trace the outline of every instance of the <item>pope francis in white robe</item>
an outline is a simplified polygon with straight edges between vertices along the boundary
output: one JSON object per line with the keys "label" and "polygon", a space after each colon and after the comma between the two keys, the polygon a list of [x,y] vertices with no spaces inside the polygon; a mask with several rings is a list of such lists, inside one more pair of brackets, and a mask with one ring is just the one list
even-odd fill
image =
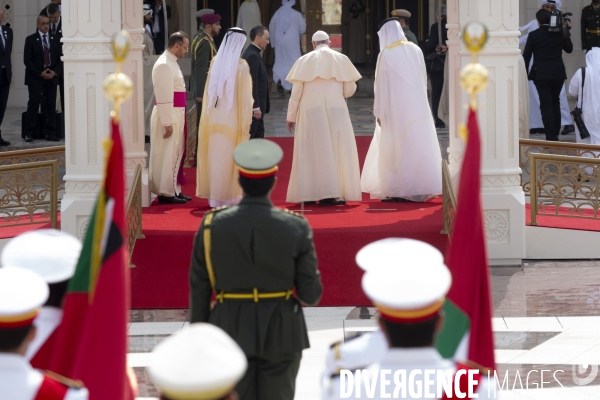
{"label": "pope francis in white robe", "polygon": [[347,105],[345,99],[352,96],[356,90],[356,82],[362,77],[347,57],[329,48],[329,36],[322,31],[317,31],[312,37],[315,50],[303,56],[295,63],[286,79],[293,84],[287,115],[287,126],[290,133],[295,125],[294,150],[292,167],[287,194],[287,202],[295,203],[314,201],[320,201],[320,205],[343,204],[342,198],[347,201],[360,201],[362,197],[360,187],[360,173],[357,147]]}
{"label": "pope francis in white robe", "polygon": [[374,114],[378,122],[364,165],[361,180],[362,191],[370,193],[371,198],[380,198],[384,201],[423,201],[442,192],[441,153],[427,98],[427,76],[421,49],[407,40],[398,21],[391,18],[378,32],[381,50],[376,68]]}
{"label": "pope francis in white robe", "polygon": [[233,159],[233,151],[238,144],[249,140],[253,106],[252,87],[252,80],[247,62],[239,57],[246,40],[246,33],[238,28],[231,28],[227,32],[222,45],[211,64],[203,98],[201,118],[198,132],[197,179],[196,196],[208,199],[211,207],[236,204],[241,200],[242,190],[238,182],[238,174]]}
{"label": "pope francis in white robe", "polygon": [[[150,191],[160,196],[159,203],[163,197],[172,198],[181,194],[181,188],[177,180],[184,149],[184,132],[186,97],[186,89],[183,76],[177,61],[178,57],[167,49],[157,60],[152,71],[152,78],[156,103],[151,114],[151,142],[149,174]],[[172,126],[172,133],[168,138],[164,137],[167,126]],[[189,43],[189,39],[183,39],[186,47]]]}

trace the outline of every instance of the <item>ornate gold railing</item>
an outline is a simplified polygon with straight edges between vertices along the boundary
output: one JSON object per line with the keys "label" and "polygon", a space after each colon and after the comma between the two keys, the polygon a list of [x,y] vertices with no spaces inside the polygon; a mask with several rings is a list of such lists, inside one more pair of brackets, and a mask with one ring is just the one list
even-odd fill
{"label": "ornate gold railing", "polygon": [[556,142],[541,140],[519,139],[520,149],[520,166],[522,170],[521,181],[523,190],[526,196],[530,194],[530,182],[531,178],[530,163],[530,154],[550,154],[568,156],[583,157],[600,158],[600,145],[596,145],[561,142]]}
{"label": "ornate gold railing", "polygon": [[447,161],[443,159],[442,164],[442,185],[443,207],[443,227],[442,234],[447,234],[450,240],[456,211],[456,198],[454,192],[453,185]]}
{"label": "ornate gold railing", "polygon": [[193,160],[197,150],[197,144],[198,124],[195,104],[187,113],[186,118],[187,118],[188,136],[186,146],[186,157],[184,167],[191,167],[193,164]]}
{"label": "ornate gold railing", "polygon": [[58,164],[56,160],[25,163],[17,163],[13,165],[6,165],[0,166],[0,222],[0,227],[18,226],[51,223],[53,228],[57,229],[58,191]]}
{"label": "ornate gold railing", "polygon": [[[58,179],[57,184],[57,192],[64,192],[65,188],[65,183],[64,179],[65,171],[65,145],[61,146],[57,146],[33,149],[29,150],[21,150],[4,152],[0,152],[0,166],[35,162],[56,160],[58,165],[57,172]],[[60,198],[58,202],[60,205]]]}
{"label": "ornate gold railing", "polygon": [[142,170],[141,165],[138,164],[134,173],[134,177],[127,197],[126,208],[126,222],[127,240],[129,252],[129,260],[131,269],[136,267],[131,262],[136,240],[145,237],[142,233]]}
{"label": "ornate gold railing", "polygon": [[537,190],[530,190],[531,214],[530,225],[537,225],[537,215],[578,218],[599,219],[598,211],[600,207],[600,189],[597,184],[600,176],[600,159],[596,158],[532,153],[529,155],[531,176],[531,187]]}

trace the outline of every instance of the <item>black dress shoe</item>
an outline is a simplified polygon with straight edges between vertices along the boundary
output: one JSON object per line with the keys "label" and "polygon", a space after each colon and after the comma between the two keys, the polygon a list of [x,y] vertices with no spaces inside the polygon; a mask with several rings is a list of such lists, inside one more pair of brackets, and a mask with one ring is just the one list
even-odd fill
{"label": "black dress shoe", "polygon": [[33,142],[33,140],[32,136],[28,135],[24,135],[24,138],[25,142]]}
{"label": "black dress shoe", "polygon": [[46,141],[50,141],[57,142],[61,140],[57,137],[53,135],[47,135],[46,136],[45,135]]}
{"label": "black dress shoe", "polygon": [[408,202],[408,200],[404,198],[398,197],[386,197],[381,199],[382,202]]}
{"label": "black dress shoe", "polygon": [[3,140],[0,136],[0,146],[9,146],[11,143],[9,141]]}
{"label": "black dress shoe", "polygon": [[174,196],[170,197],[159,195],[158,198],[158,203],[161,204],[184,204],[187,202],[186,201],[178,197]]}
{"label": "black dress shoe", "polygon": [[192,199],[192,197],[186,196],[181,192],[182,193],[179,193],[176,197],[180,199],[185,200],[187,203],[187,201],[191,201]]}
{"label": "black dress shoe", "polygon": [[346,203],[344,200],[340,199],[330,198],[326,198],[328,199],[323,199],[319,201],[319,206],[330,206],[345,205]]}
{"label": "black dress shoe", "polygon": [[561,131],[561,135],[566,135],[575,132],[575,130],[574,125],[565,125],[562,132]]}

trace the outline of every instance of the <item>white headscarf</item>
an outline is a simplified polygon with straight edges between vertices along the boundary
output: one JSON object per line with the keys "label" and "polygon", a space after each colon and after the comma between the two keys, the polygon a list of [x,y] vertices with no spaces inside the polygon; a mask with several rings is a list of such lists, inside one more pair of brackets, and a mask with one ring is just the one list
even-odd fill
{"label": "white headscarf", "polygon": [[[561,0],[555,0],[554,2],[557,9],[560,9],[561,7]],[[546,4],[551,3],[547,0],[542,0],[541,2],[541,6],[544,6]]]}
{"label": "white headscarf", "polygon": [[380,51],[384,51],[382,50],[389,45],[398,41],[402,40],[406,41],[407,39],[398,21],[390,21],[385,23],[378,32],[380,47]]}
{"label": "white headscarf", "polygon": [[594,46],[586,55],[586,81],[584,84],[584,88],[589,87],[590,96],[585,99],[588,100],[587,104],[584,104],[585,108],[591,110],[593,118],[596,122],[596,124],[600,126],[600,48]]}
{"label": "white headscarf", "polygon": [[246,33],[239,28],[235,27],[230,29],[226,32],[225,37],[212,65],[210,79],[208,83],[208,98],[207,113],[215,106],[217,100],[226,94],[227,98],[227,107],[226,112],[229,113],[233,106],[234,94],[236,79],[237,67],[246,39]]}

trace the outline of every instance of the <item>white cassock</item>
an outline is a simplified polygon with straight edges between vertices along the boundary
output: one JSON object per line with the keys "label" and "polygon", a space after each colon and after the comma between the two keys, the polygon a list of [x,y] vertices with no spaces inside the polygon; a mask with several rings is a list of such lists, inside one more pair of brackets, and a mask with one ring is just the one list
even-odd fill
{"label": "white cassock", "polygon": [[[0,353],[0,398],[4,399],[19,400],[34,400],[40,389],[44,378],[43,374],[39,370],[33,369],[25,357],[14,353]],[[79,389],[73,388],[69,388],[62,400],[87,400],[89,397],[89,391],[85,388]],[[46,397],[39,397],[44,399],[53,398],[47,395]]]}
{"label": "white cassock", "polygon": [[145,131],[145,136],[150,136],[151,124],[151,116],[154,105],[154,91],[152,79],[152,69],[158,57],[155,54],[153,41],[148,29],[145,29],[143,40],[144,47],[142,55],[143,55],[143,71],[144,93],[144,109]]}
{"label": "white cassock", "polygon": [[[252,80],[247,62],[239,57],[245,41],[241,34],[234,33],[231,37],[224,39],[218,54],[211,63],[203,98],[201,118],[198,132],[197,179],[196,196],[208,199],[211,207],[237,204],[242,197],[242,190],[238,182],[238,172],[233,160],[233,152],[236,146],[248,140],[252,116],[253,99],[252,94]],[[225,75],[230,80],[224,83]]]}
{"label": "white cassock", "polygon": [[[437,398],[436,393],[439,384],[437,370],[442,371],[447,380],[455,376],[458,366],[451,360],[443,359],[436,349],[432,347],[418,347],[416,348],[392,348],[386,351],[381,360],[370,365],[361,371],[361,394],[357,396],[356,386],[349,388],[347,378],[342,389],[339,376],[332,378],[327,386],[323,388],[322,400],[329,400],[345,398],[353,399],[358,398],[380,399],[387,398],[420,399],[427,398]],[[484,375],[479,381],[476,391],[479,400],[495,399],[497,395],[493,387],[494,382]],[[404,371],[405,392],[400,391],[397,396],[393,393],[397,386],[394,382],[395,371]],[[383,389],[381,386],[380,371],[388,370],[392,372],[385,375],[388,383]],[[367,380],[374,383],[371,394],[367,394],[365,383]],[[424,370],[432,370],[437,371],[424,379]],[[342,397],[342,390],[347,394],[352,391],[351,395]],[[411,388],[417,396],[411,396]],[[426,397],[426,393],[433,393],[434,395]],[[357,374],[353,380],[357,381]],[[408,378],[412,376],[414,380]]]}
{"label": "white cassock", "polygon": [[427,76],[421,49],[407,40],[397,21],[391,21],[383,25],[379,33],[381,50],[376,68],[374,114],[382,125],[377,127],[366,158],[361,179],[362,191],[370,193],[371,198],[400,197],[415,201],[423,201],[442,192],[441,164],[441,152],[427,97]]}
{"label": "white cassock", "polygon": [[[541,115],[539,96],[537,90],[533,81],[528,81],[529,91],[529,108],[530,112],[529,117],[529,129],[539,129],[544,127]],[[566,95],[565,85],[563,84],[560,95],[561,125],[571,125],[573,124],[570,113],[568,101]],[[522,32],[527,31],[527,33],[522,35],[519,39],[519,46],[525,46],[529,33],[539,28],[538,22],[534,19],[528,24],[519,28]],[[528,73],[533,63],[533,55],[530,64],[527,68]]]}
{"label": "white cassock", "polygon": [[352,96],[356,90],[356,82],[362,77],[347,56],[330,49],[327,45],[323,44],[313,51],[303,56],[295,63],[286,79],[293,84],[287,115],[287,121],[296,122],[292,169],[287,194],[287,202],[295,203],[320,200],[328,198],[342,198],[347,201],[360,201],[362,197],[360,187],[360,172],[357,148],[353,128],[345,99]]}
{"label": "white cassock", "polygon": [[583,96],[581,96],[582,92],[582,69],[579,69],[572,78],[569,87],[569,93],[578,98],[577,103],[577,107],[582,107],[584,123],[590,135],[587,139],[582,139],[577,125],[575,125],[577,143],[600,144],[600,48],[594,48],[586,53],[586,71],[585,82],[583,85]]}
{"label": "white cassock", "polygon": [[256,0],[245,0],[241,5],[238,11],[238,15],[237,19],[236,26],[242,29],[246,32],[247,38],[245,46],[244,44],[244,49],[248,47],[251,42],[250,37],[250,33],[251,29],[257,26],[262,26],[260,9],[258,4],[257,4]]}
{"label": "white cassock", "polygon": [[[177,182],[177,177],[184,149],[184,134],[186,90],[183,75],[179,67],[176,56],[165,50],[155,63],[152,72],[152,78],[156,103],[151,114],[151,141],[149,178],[150,188],[153,193],[170,197],[178,195],[181,191],[181,187]],[[165,129],[167,125],[173,125],[173,134],[168,138],[164,139]]]}
{"label": "white cassock", "polygon": [[295,0],[283,0],[283,5],[276,11],[271,20],[269,25],[270,43],[275,52],[275,62],[273,68],[273,81],[276,83],[280,81],[285,90],[292,90],[292,82],[286,81],[286,78],[295,62],[301,57],[301,50],[300,45],[301,35],[306,32],[306,23],[304,18],[301,13],[291,8],[295,4]]}

